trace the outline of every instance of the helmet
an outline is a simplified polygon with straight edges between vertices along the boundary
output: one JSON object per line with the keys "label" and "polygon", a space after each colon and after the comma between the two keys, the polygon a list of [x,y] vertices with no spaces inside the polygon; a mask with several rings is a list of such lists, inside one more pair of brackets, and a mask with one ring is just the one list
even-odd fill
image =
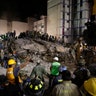
{"label": "helmet", "polygon": [[25,86],[26,93],[27,91],[28,96],[30,95],[34,96],[38,96],[36,95],[37,93],[38,95],[39,96],[43,91],[44,87],[44,82],[42,80],[34,78],[35,79],[32,79],[28,82],[26,88]]}
{"label": "helmet", "polygon": [[67,70],[67,67],[65,66],[60,66],[59,71],[62,72],[65,70]]}
{"label": "helmet", "polygon": [[95,78],[92,78],[88,79],[88,80],[84,82],[84,87],[85,89],[90,95],[95,96],[96,96],[96,79]]}
{"label": "helmet", "polygon": [[57,57],[52,58],[56,61],[58,61],[60,59]]}
{"label": "helmet", "polygon": [[8,65],[11,65],[16,64],[16,61],[13,59],[9,59],[8,61]]}
{"label": "helmet", "polygon": [[38,59],[37,64],[40,64],[40,60],[39,61]]}
{"label": "helmet", "polygon": [[84,58],[81,54],[80,59],[84,59]]}

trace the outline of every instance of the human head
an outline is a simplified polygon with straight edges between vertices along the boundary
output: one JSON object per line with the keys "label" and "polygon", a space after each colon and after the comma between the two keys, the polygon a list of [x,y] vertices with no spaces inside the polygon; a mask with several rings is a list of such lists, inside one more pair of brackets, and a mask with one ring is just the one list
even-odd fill
{"label": "human head", "polygon": [[95,76],[96,78],[96,64],[94,63],[95,64],[91,64],[88,66],[89,72],[90,70],[90,75],[93,76]]}
{"label": "human head", "polygon": [[16,65],[16,61],[13,59],[9,59],[8,62],[9,67],[11,65]]}
{"label": "human head", "polygon": [[58,58],[54,58],[57,59],[52,63],[50,68],[51,72],[51,74],[57,76],[55,75],[59,75],[59,68],[61,64],[62,63],[60,63],[56,61]]}
{"label": "human head", "polygon": [[59,72],[61,73],[65,70],[67,70],[67,66],[62,65],[62,66],[59,67]]}
{"label": "human head", "polygon": [[82,41],[83,39],[83,37],[80,37],[79,40]]}
{"label": "human head", "polygon": [[79,60],[78,65],[81,66],[85,66],[86,63],[85,58],[84,60],[83,58]]}
{"label": "human head", "polygon": [[59,58],[58,57],[54,57],[53,60],[55,61],[59,61]]}
{"label": "human head", "polygon": [[71,72],[68,70],[64,70],[62,73],[62,79],[65,80],[71,80]]}
{"label": "human head", "polygon": [[16,54],[16,50],[13,50],[12,54]]}
{"label": "human head", "polygon": [[38,66],[40,64],[40,60],[36,60],[38,61],[36,62]]}

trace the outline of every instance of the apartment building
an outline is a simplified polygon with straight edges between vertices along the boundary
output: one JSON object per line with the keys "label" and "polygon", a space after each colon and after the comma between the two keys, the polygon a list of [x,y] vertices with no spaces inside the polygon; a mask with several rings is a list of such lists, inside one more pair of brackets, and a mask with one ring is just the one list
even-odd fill
{"label": "apartment building", "polygon": [[64,39],[65,42],[66,40],[66,38],[69,43],[73,41],[76,38],[82,35],[85,28],[86,27],[85,24],[89,19],[90,17],[90,3],[89,5],[88,0],[48,0],[47,13],[47,32],[48,34],[56,36]]}
{"label": "apartment building", "polygon": [[44,33],[46,32],[47,28],[47,16],[42,16],[41,15],[40,20],[35,19],[37,18],[29,17],[27,18],[27,22],[15,21],[11,21],[0,19],[0,36],[2,34],[6,34],[8,32],[13,32],[15,29],[16,33],[16,37],[17,36],[22,32],[31,31],[38,31]]}

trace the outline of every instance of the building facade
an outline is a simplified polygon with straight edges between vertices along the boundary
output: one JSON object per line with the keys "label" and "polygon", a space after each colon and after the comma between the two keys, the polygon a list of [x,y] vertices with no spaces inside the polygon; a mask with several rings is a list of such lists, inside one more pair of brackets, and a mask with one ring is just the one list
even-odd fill
{"label": "building facade", "polygon": [[8,32],[13,32],[15,29],[16,33],[16,37],[17,36],[22,32],[31,31],[37,31],[45,33],[47,29],[47,16],[41,16],[40,20],[38,20],[35,18],[29,17],[27,18],[27,22],[16,21],[12,21],[4,20],[0,19],[0,35],[5,34]]}
{"label": "building facade", "polygon": [[27,31],[29,27],[28,28],[28,23],[27,22],[13,21],[4,20],[0,19],[0,35],[6,34],[8,32],[13,32],[15,29],[16,33],[16,37],[17,36],[22,32],[26,32]]}
{"label": "building facade", "polygon": [[76,35],[77,38],[78,37],[82,35],[83,35],[84,28],[85,30],[86,28],[85,24],[90,18],[90,3],[89,5],[88,0],[73,0],[72,5],[73,6],[72,9],[72,26],[73,24],[72,29],[74,39]]}
{"label": "building facade", "polygon": [[85,28],[85,23],[89,20],[90,14],[90,7],[88,1],[89,0],[48,0],[47,15],[47,32],[49,35],[53,35],[61,38],[68,41],[69,43],[73,41],[73,40],[79,36],[81,36],[82,35]]}
{"label": "building facade", "polygon": [[40,20],[35,21],[33,24],[33,30],[37,32],[40,31],[38,32],[46,33],[47,31],[47,16],[43,16],[43,14],[40,18]]}

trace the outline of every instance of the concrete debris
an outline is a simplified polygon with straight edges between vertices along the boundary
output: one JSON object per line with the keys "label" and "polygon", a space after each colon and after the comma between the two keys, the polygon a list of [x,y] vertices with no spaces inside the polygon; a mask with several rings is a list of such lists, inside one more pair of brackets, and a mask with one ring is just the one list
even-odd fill
{"label": "concrete debris", "polygon": [[[69,56],[68,58],[68,55],[69,49],[64,47],[63,45],[57,44],[55,43],[42,40],[35,40],[21,39],[17,39],[15,42],[16,46],[16,50],[19,58],[20,60],[20,62],[24,62],[25,57],[28,55],[30,55],[31,58],[33,62],[29,62],[31,63],[29,64],[24,68],[22,70],[26,71],[25,74],[26,72],[29,77],[30,75],[30,74],[34,66],[36,66],[36,62],[39,60],[40,60],[42,65],[44,65],[46,70],[50,73],[50,70],[51,62],[53,62],[53,58],[56,56],[58,56],[61,63],[61,64],[65,64],[66,65],[65,63],[67,62],[68,65],[70,63],[71,68],[72,71],[73,70],[75,69],[72,69],[72,66],[75,66],[71,64],[71,62],[68,61],[71,61],[71,57]],[[0,68],[0,72],[0,73],[4,74],[6,73],[2,73],[6,70],[4,69],[1,69],[4,70],[4,71],[1,72],[1,70]]]}

